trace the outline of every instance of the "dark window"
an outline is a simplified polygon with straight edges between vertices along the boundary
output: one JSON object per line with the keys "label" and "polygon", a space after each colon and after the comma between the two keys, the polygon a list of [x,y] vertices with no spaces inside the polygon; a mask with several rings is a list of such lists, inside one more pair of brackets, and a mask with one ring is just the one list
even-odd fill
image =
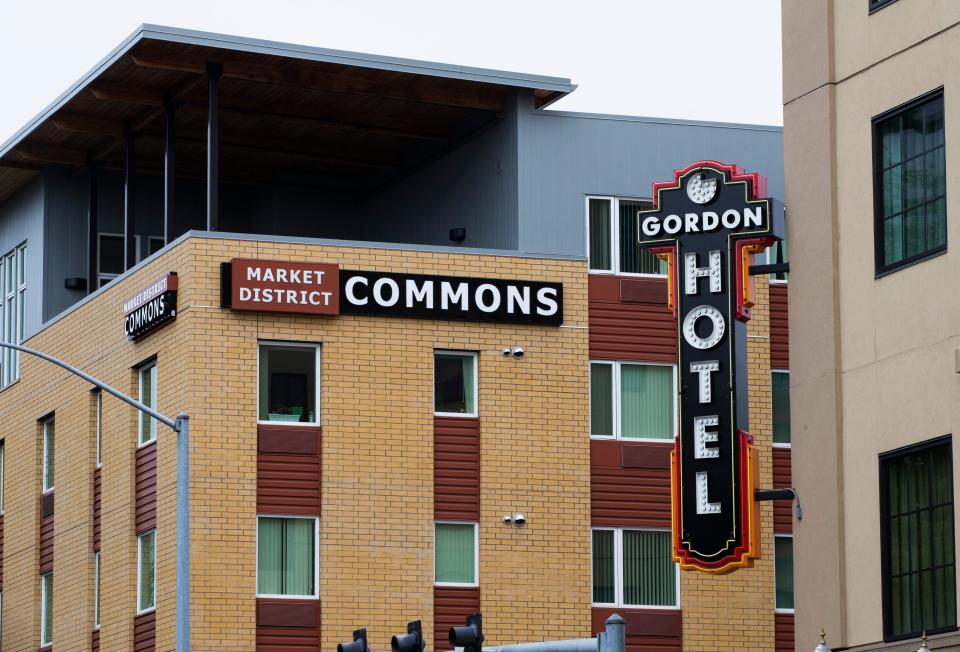
{"label": "dark window", "polygon": [[771,375],[772,379],[772,406],[773,444],[791,445],[790,416],[790,405],[789,370],[773,370]]}
{"label": "dark window", "polygon": [[869,5],[869,11],[873,11],[881,8],[896,1],[897,0],[868,0]]}
{"label": "dark window", "polygon": [[619,271],[623,273],[666,274],[665,263],[661,261],[653,254],[639,244],[639,211],[652,209],[653,205],[651,201],[619,199],[618,203],[620,236],[620,264]]}
{"label": "dark window", "polygon": [[913,263],[947,249],[944,126],[944,106],[942,89],[874,119],[874,197],[876,260],[876,271],[882,273]]}
{"label": "dark window", "polygon": [[782,535],[775,535],[775,610],[793,611],[794,607],[793,541],[792,536]]}
{"label": "dark window", "polygon": [[317,348],[313,346],[299,346],[279,344],[262,344],[260,348],[259,411],[259,421],[266,421],[312,423],[317,423],[316,406]]}
{"label": "dark window", "polygon": [[942,438],[918,446],[881,456],[881,518],[884,630],[885,641],[919,636],[923,630],[930,633],[956,629],[955,569],[952,470],[952,446],[949,438]]}
{"label": "dark window", "polygon": [[476,358],[474,354],[468,353],[438,353],[434,357],[435,378],[434,395],[436,413],[467,415],[476,415]]}

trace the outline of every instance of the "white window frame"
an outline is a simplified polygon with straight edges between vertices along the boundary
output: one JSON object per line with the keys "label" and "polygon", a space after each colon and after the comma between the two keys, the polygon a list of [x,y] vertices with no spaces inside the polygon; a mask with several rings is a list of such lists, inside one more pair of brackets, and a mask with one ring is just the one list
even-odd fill
{"label": "white window frame", "polygon": [[95,445],[96,451],[95,464],[95,468],[100,468],[102,464],[102,391],[98,389],[95,393]]}
{"label": "white window frame", "polygon": [[470,413],[438,412],[434,410],[434,416],[461,418],[477,418],[479,414],[479,354],[475,351],[458,350],[446,349],[433,349],[433,365],[432,391],[431,402],[434,407],[436,406],[436,355],[453,355],[473,358],[473,404],[474,410]]}
{"label": "white window frame", "polygon": [[[320,425],[321,375],[321,344],[312,342],[301,342],[266,340],[257,340],[257,368],[256,372],[257,384],[256,388],[257,394],[257,403],[256,408],[258,424],[276,425],[280,424],[286,427],[316,427]],[[278,347],[303,348],[315,348],[315,380],[314,396],[315,412],[315,420],[310,422],[280,422],[260,419],[260,389],[259,384],[261,376],[260,369],[262,362],[262,350],[263,346]]]}
{"label": "white window frame", "polygon": [[51,586],[53,582],[53,571],[40,575],[40,593],[41,607],[40,630],[40,643],[41,647],[49,646],[53,644],[52,632],[53,626],[53,617],[55,614],[51,613],[51,630],[49,633],[49,638],[45,638],[45,625],[47,618],[46,608],[47,576],[50,580]]}
{"label": "white window frame", "polygon": [[675,605],[641,605],[625,604],[623,600],[623,531],[636,531],[671,532],[665,528],[606,527],[591,527],[590,547],[591,563],[591,602],[594,594],[593,587],[594,578],[592,570],[593,558],[593,531],[612,531],[614,535],[614,591],[615,603],[600,603],[592,602],[592,607],[602,607],[635,608],[676,611],[681,609],[680,582],[680,572],[679,565],[674,561],[675,579]]}
{"label": "white window frame", "polygon": [[[791,441],[786,443],[778,442],[772,442],[772,447],[775,448],[786,449],[788,450],[792,448],[792,432],[791,435]],[[786,373],[789,377],[790,370],[788,369],[771,369],[771,375],[775,373]],[[772,431],[773,426],[772,419],[773,416],[772,411],[772,377],[771,380],[771,439],[773,434]]]}
{"label": "white window frame", "polygon": [[[155,611],[157,599],[157,566],[156,562],[157,544],[157,529],[152,529],[137,535],[137,579],[136,602],[136,614],[138,615]],[[143,538],[153,533],[154,541],[152,566],[153,564],[154,580],[153,603],[150,607],[143,609],[140,608],[141,601],[142,577],[141,578],[143,564],[142,553],[142,546]]]}
{"label": "white window frame", "polygon": [[[443,587],[479,587],[479,524],[475,521],[445,520],[434,521],[434,562],[433,566],[434,582],[434,586]],[[436,525],[469,525],[473,526],[474,540],[474,582],[470,583],[444,582],[437,582],[436,577]]]}
{"label": "white window frame", "polygon": [[56,446],[55,416],[52,415],[42,420],[42,467],[41,471],[42,481],[42,493],[45,494],[55,490],[55,476],[56,470],[54,467],[54,483],[50,484],[51,479],[47,477],[48,459],[49,452],[48,447],[48,428],[52,423],[54,426],[54,457]]}
{"label": "white window frame", "polygon": [[[157,360],[154,359],[136,368],[138,389],[138,400],[154,410],[159,412],[157,404],[158,400],[158,375]],[[143,413],[137,411],[137,448],[141,448],[150,444],[157,440],[157,421],[153,416],[149,417],[149,438],[144,441],[143,434]],[[148,371],[151,375],[151,390],[150,403],[144,401],[143,373]]]}
{"label": "white window frame", "polygon": [[94,629],[100,629],[100,583],[101,561],[101,551],[94,552]]}
{"label": "white window frame", "polygon": [[[774,596],[775,614],[795,614],[795,609],[776,608],[776,545],[774,545]],[[792,549],[793,535],[791,534],[783,534],[775,533],[774,536],[775,540],[778,538],[787,538],[791,540],[791,547]],[[794,592],[794,599],[795,597],[795,590]],[[794,578],[795,580],[795,573]]]}
{"label": "white window frame", "polygon": [[620,214],[619,205],[620,201],[640,201],[651,202],[650,198],[627,196],[603,195],[586,195],[584,204],[585,214],[586,236],[588,265],[589,267],[590,239],[590,214],[589,210],[590,200],[610,200],[611,212],[611,239],[610,243],[611,261],[611,269],[608,270],[589,268],[590,274],[623,276],[641,278],[650,278],[663,279],[667,278],[667,274],[657,274],[626,272],[620,270]]}
{"label": "white window frame", "polygon": [[[27,243],[23,242],[0,258],[0,335],[5,342],[18,344],[22,342],[24,334],[24,304],[27,285],[25,263]],[[0,354],[0,388],[5,388],[19,380],[19,351],[5,348]],[[11,282],[8,286],[8,270],[12,267]],[[12,325],[9,316],[9,310],[14,310]]]}
{"label": "white window frame", "polygon": [[[678,378],[677,365],[671,363],[649,362],[602,360],[590,360],[588,364],[588,386],[592,381],[591,367],[595,364],[608,365],[612,367],[613,435],[593,435],[592,430],[592,386],[589,387],[590,395],[590,407],[591,439],[604,440],[621,440],[631,442],[668,443],[673,442],[676,436],[678,417]],[[622,437],[621,398],[621,369],[622,365],[672,367],[673,396],[672,430],[674,431],[674,436],[670,438],[648,438]]]}
{"label": "white window frame", "polygon": [[[789,279],[775,279],[773,273],[767,275],[769,283],[772,285],[789,285]],[[770,245],[763,253],[763,259],[768,264],[775,262],[771,259],[774,245]]]}
{"label": "white window frame", "polygon": [[296,600],[303,599],[319,599],[319,592],[320,574],[319,570],[320,536],[320,516],[309,516],[285,514],[263,513],[257,513],[257,525],[255,541],[256,551],[255,587],[259,587],[259,518],[314,520],[314,550],[313,569],[314,591],[312,595],[262,594],[256,591],[255,598],[288,599]]}

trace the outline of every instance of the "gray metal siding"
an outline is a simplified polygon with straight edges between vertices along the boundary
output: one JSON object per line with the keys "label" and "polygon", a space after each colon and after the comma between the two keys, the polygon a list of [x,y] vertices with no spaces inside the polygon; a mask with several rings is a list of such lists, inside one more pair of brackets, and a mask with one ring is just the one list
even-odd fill
{"label": "gray metal siding", "polygon": [[26,261],[27,289],[24,323],[25,336],[28,337],[37,331],[43,321],[41,299],[43,292],[41,281],[43,274],[44,246],[43,228],[44,192],[44,181],[42,177],[37,179],[0,205],[0,255],[4,255],[23,242],[27,243]]}
{"label": "gray metal siding", "polygon": [[670,180],[673,170],[703,158],[738,164],[750,171],[758,171],[768,177],[768,194],[781,200],[783,196],[783,131],[777,128],[670,122],[615,116],[596,116],[532,110],[529,106],[521,115],[519,174],[521,179],[519,247],[522,252],[586,255],[584,196],[590,194],[650,197],[653,182]]}

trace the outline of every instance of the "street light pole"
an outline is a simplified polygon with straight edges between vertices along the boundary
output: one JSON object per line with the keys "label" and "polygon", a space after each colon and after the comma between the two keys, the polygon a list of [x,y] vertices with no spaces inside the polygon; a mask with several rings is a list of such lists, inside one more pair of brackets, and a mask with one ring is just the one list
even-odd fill
{"label": "street light pole", "polygon": [[0,347],[13,349],[40,358],[60,367],[92,384],[169,427],[177,434],[177,483],[176,494],[177,516],[176,554],[176,652],[189,652],[190,644],[189,616],[190,596],[189,559],[190,552],[189,529],[189,417],[186,412],[181,412],[173,420],[64,361],[45,353],[20,345],[0,341]]}

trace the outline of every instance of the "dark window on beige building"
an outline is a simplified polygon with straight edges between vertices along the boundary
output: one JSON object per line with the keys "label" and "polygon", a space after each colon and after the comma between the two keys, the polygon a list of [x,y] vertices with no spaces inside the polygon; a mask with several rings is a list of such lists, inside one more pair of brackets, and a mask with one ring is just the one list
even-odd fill
{"label": "dark window on beige building", "polygon": [[886,641],[919,636],[923,630],[931,633],[956,629],[956,608],[952,465],[951,440],[946,437],[881,456],[881,522],[883,585],[884,635]]}
{"label": "dark window on beige building", "polygon": [[874,118],[874,201],[876,256],[876,272],[880,274],[914,263],[946,250],[947,246],[943,93],[941,89]]}
{"label": "dark window on beige building", "polygon": [[868,0],[869,5],[869,9],[871,12],[880,8],[897,1],[895,0]]}

